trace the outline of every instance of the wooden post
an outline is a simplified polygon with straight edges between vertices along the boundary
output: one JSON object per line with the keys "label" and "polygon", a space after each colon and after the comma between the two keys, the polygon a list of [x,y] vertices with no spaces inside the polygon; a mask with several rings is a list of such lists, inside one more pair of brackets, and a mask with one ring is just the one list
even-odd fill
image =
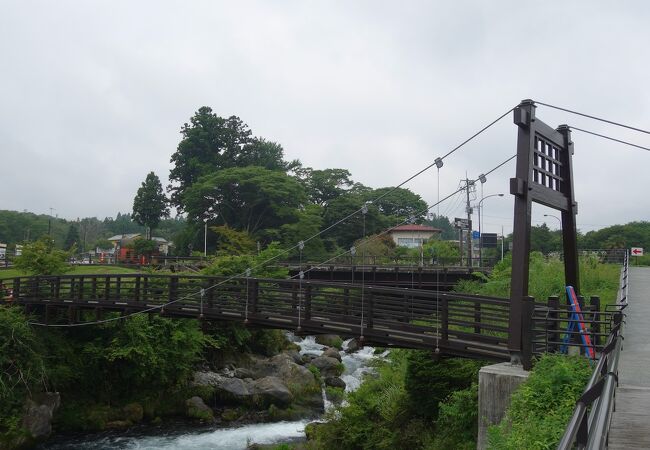
{"label": "wooden post", "polygon": [[58,275],[55,279],[55,298],[56,300],[60,300],[61,298],[61,277],[59,276]]}
{"label": "wooden post", "polygon": [[533,345],[532,341],[533,337],[533,326],[534,302],[534,298],[529,296],[525,296],[522,302],[522,327],[521,331],[522,353],[522,363],[524,370],[530,370],[532,367],[532,355]]}
{"label": "wooden post", "polygon": [[145,275],[143,279],[143,283],[141,300],[145,302],[149,301],[149,276]]}
{"label": "wooden post", "polygon": [[13,297],[14,301],[15,301],[19,300],[20,296],[21,286],[21,279],[17,277],[13,279]]}
{"label": "wooden post", "polygon": [[39,293],[39,287],[40,277],[37,276],[30,279],[30,296],[34,299],[38,299],[40,298]]}
{"label": "wooden post", "polygon": [[441,320],[442,336],[442,341],[444,345],[448,345],[449,331],[449,318],[448,301],[447,297],[442,300],[442,306],[441,310],[442,316]]}
{"label": "wooden post", "polygon": [[69,286],[68,299],[70,300],[74,300],[75,298],[75,277],[73,276],[69,278],[68,277],[69,282]]}
{"label": "wooden post", "polygon": [[97,277],[95,276],[92,277],[92,282],[91,287],[92,285],[92,291],[91,296],[92,300],[97,300]]}
{"label": "wooden post", "polygon": [[303,302],[305,309],[305,314],[304,316],[306,321],[311,320],[311,309],[312,291],[312,287],[311,285],[307,285],[305,292],[304,302]]}
{"label": "wooden post", "polygon": [[475,321],[474,329],[474,333],[479,334],[481,333],[481,305],[479,301],[475,301],[474,306],[474,323]]}
{"label": "wooden post", "polygon": [[591,331],[592,333],[591,339],[596,351],[598,350],[601,345],[601,340],[600,335],[601,329],[599,321],[600,321],[600,296],[590,296],[590,303],[592,315]]}
{"label": "wooden post", "polygon": [[179,277],[177,276],[171,276],[169,281],[168,292],[168,302],[170,302],[174,301],[178,299],[178,287]]}
{"label": "wooden post", "polygon": [[141,297],[140,293],[141,281],[141,277],[140,275],[136,275],[135,279],[134,294],[134,300],[135,302],[139,302]]}
{"label": "wooden post", "polygon": [[558,296],[550,296],[548,299],[548,305],[549,311],[548,316],[549,320],[546,325],[547,347],[547,352],[557,352],[559,347],[559,341],[560,337],[559,332],[559,312],[560,302]]}
{"label": "wooden post", "polygon": [[367,328],[373,328],[374,318],[373,319],[374,311],[374,293],[368,287],[368,307],[367,324]]}
{"label": "wooden post", "polygon": [[291,288],[291,304],[292,314],[296,314],[300,306],[299,293],[299,285],[295,283],[292,283]]}
{"label": "wooden post", "polygon": [[78,301],[82,301],[84,297],[84,277],[83,275],[79,277],[78,290],[77,295],[77,299]]}
{"label": "wooden post", "polygon": [[110,276],[107,275],[105,278],[104,295],[104,299],[105,301],[109,301],[110,297]]}
{"label": "wooden post", "polygon": [[259,282],[258,280],[249,278],[247,279],[248,289],[248,304],[249,302],[248,310],[249,316],[257,313],[258,311]]}
{"label": "wooden post", "polygon": [[121,296],[121,276],[118,275],[116,278],[115,297],[116,301],[119,301]]}

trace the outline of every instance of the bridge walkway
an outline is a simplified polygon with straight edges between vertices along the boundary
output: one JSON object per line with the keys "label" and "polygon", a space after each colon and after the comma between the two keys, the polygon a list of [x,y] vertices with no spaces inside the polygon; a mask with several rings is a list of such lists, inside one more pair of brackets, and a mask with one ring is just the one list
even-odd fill
{"label": "bridge walkway", "polygon": [[630,449],[650,449],[650,267],[630,267],[630,273],[628,306],[626,310],[626,323],[624,333],[625,338],[619,364],[619,386],[616,392],[616,403],[609,434],[609,450]]}

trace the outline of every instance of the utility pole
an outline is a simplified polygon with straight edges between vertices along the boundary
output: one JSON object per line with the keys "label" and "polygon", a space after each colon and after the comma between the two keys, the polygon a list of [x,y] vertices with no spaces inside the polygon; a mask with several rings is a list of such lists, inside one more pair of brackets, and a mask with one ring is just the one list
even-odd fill
{"label": "utility pole", "polygon": [[501,260],[503,260],[504,256],[504,237],[503,224],[501,227]]}
{"label": "utility pole", "polygon": [[467,237],[467,266],[472,268],[472,230],[471,221],[472,209],[470,205],[470,181],[467,176],[465,180],[466,184],[466,208],[468,224]]}
{"label": "utility pole", "polygon": [[51,236],[51,224],[52,214],[55,209],[51,207],[49,207],[50,213],[48,219],[48,236]]}

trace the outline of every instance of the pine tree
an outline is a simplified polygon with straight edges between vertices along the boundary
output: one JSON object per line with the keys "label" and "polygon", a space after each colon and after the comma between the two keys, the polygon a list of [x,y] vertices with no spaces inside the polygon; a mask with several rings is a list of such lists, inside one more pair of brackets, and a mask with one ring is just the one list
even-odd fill
{"label": "pine tree", "polygon": [[77,228],[74,224],[70,224],[66,238],[64,244],[64,249],[69,250],[73,248],[76,244],[78,245],[80,240],[79,235]]}
{"label": "pine tree", "polygon": [[157,227],[162,217],[169,217],[168,201],[165,195],[159,178],[154,172],[150,172],[138,190],[134,199],[132,219],[139,224],[147,227],[147,238],[151,240],[151,230]]}

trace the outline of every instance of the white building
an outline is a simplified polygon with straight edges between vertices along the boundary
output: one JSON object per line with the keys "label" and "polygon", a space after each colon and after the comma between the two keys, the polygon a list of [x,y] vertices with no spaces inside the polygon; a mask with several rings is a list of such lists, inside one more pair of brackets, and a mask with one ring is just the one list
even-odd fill
{"label": "white building", "polygon": [[420,247],[425,242],[432,237],[442,232],[442,230],[424,225],[411,224],[409,225],[403,225],[395,227],[389,230],[389,234],[397,246],[403,247],[414,248]]}

